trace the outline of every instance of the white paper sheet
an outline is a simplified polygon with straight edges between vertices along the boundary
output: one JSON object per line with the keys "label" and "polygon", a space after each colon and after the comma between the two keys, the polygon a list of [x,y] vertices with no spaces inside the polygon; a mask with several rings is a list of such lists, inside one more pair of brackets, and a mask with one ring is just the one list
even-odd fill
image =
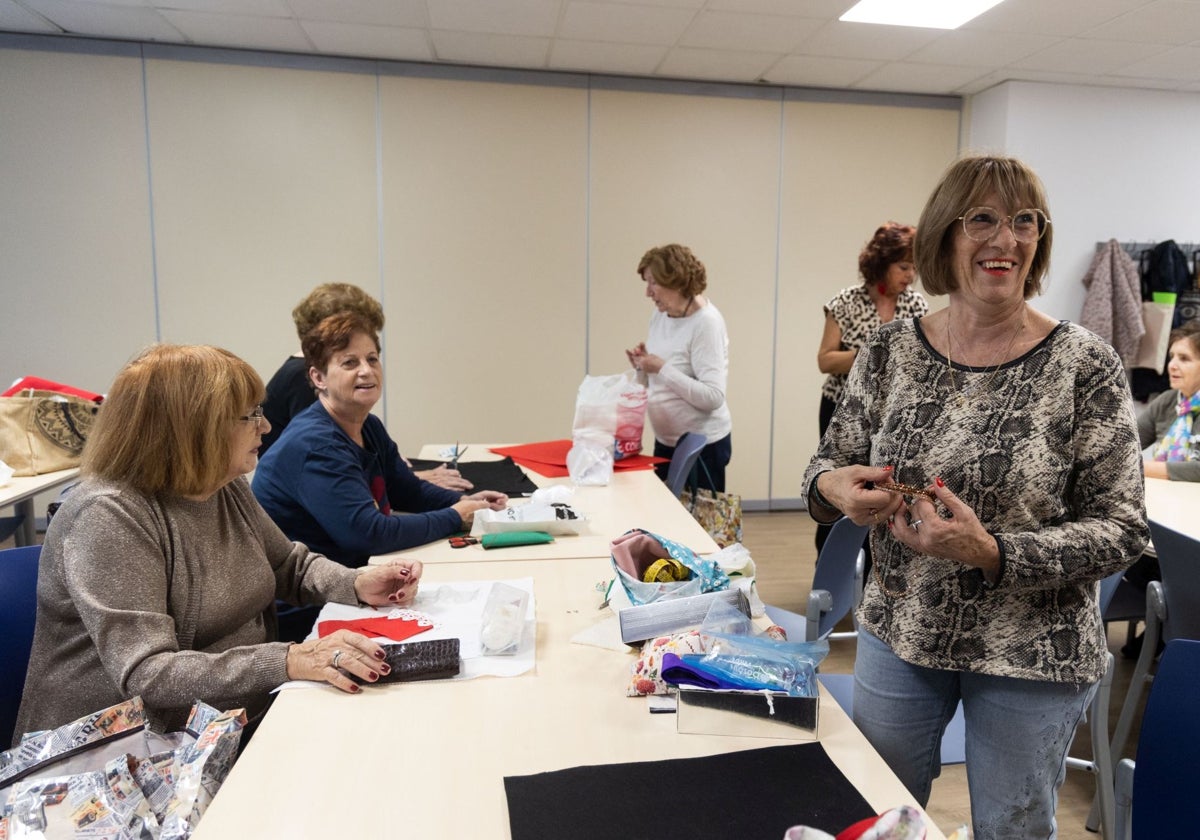
{"label": "white paper sheet", "polygon": [[[322,608],[317,621],[375,618],[395,612],[405,611],[425,614],[433,623],[433,628],[409,638],[414,641],[459,638],[462,670],[454,679],[470,679],[481,676],[509,677],[527,673],[535,667],[536,635],[536,608],[532,577],[504,580],[506,584],[528,592],[530,596],[524,631],[520,647],[515,654],[503,656],[484,656],[481,652],[480,637],[483,611],[493,580],[467,581],[448,583],[422,583],[415,601],[405,607],[381,608],[362,607],[340,604],[327,604]],[[325,683],[311,681],[288,681],[276,690],[319,687]],[[382,645],[390,644],[388,639],[376,639]],[[309,639],[317,637],[315,625]]]}

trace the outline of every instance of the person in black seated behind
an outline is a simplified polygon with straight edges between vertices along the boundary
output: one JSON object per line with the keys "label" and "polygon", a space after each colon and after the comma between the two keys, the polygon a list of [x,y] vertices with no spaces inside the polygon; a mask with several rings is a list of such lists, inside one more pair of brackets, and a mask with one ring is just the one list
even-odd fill
{"label": "person in black seated behind", "polygon": [[[271,429],[263,438],[259,458],[264,456],[284,431],[291,419],[316,401],[317,397],[309,378],[308,367],[301,352],[288,357],[267,384],[263,410]],[[325,283],[314,288],[291,312],[299,340],[327,317],[342,312],[351,312],[361,316],[376,334],[383,329],[385,317],[382,307],[378,301],[357,286],[345,283]],[[459,471],[443,465],[433,469],[416,472],[419,478],[450,490],[465,491],[473,489],[472,483],[463,477]]]}

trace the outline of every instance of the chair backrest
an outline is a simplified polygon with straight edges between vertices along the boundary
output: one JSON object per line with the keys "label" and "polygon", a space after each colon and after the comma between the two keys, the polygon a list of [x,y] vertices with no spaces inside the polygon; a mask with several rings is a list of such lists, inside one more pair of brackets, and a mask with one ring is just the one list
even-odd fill
{"label": "chair backrest", "polygon": [[0,749],[6,749],[11,744],[24,685],[31,649],[35,623],[38,564],[41,548],[39,544],[0,551]]}
{"label": "chair backrest", "polygon": [[673,495],[677,497],[681,494],[701,452],[707,442],[706,436],[692,431],[681,436],[678,440],[668,468],[667,485]]}
{"label": "chair backrest", "polygon": [[[1200,641],[1177,639],[1166,644],[1146,704],[1138,744],[1132,795],[1132,824],[1134,837],[1170,837],[1180,832],[1189,833],[1185,826],[1195,823],[1196,782],[1200,777],[1200,692]],[[1155,538],[1156,551],[1163,552]]]}
{"label": "chair backrest", "polygon": [[[807,615],[809,640],[827,637],[839,621],[854,609],[860,596],[862,565],[860,557],[870,527],[856,524],[846,516],[834,523],[819,555],[815,570]],[[820,593],[828,593],[827,599]]]}
{"label": "chair backrest", "polygon": [[1152,521],[1150,526],[1153,543],[1158,557],[1162,579],[1161,585],[1166,608],[1162,631],[1162,640],[1167,641],[1178,638],[1187,639],[1200,639],[1200,574],[1196,574],[1200,563],[1200,541]]}

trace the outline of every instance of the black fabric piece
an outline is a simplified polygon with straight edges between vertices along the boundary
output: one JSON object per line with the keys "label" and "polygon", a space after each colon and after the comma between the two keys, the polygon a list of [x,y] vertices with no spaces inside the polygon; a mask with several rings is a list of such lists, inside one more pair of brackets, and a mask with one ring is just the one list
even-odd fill
{"label": "black fabric piece", "polygon": [[[531,493],[539,488],[509,456],[500,461],[464,461],[459,463],[458,469],[462,476],[475,486],[469,493],[485,490],[497,491],[510,496],[517,496]],[[443,465],[448,465],[447,461],[416,459],[409,459],[414,471],[431,470]]]}
{"label": "black fabric piece", "polygon": [[805,825],[834,834],[877,813],[836,767],[818,742],[721,754],[707,757],[579,767],[533,775],[504,777],[512,840],[539,840],[552,836],[577,840],[611,840],[615,838],[666,840],[729,840],[779,840],[790,826]]}

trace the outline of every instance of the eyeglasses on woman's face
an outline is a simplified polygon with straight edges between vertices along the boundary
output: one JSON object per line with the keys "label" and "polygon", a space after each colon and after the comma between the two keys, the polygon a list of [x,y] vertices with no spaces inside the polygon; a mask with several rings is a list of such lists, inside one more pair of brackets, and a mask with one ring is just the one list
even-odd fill
{"label": "eyeglasses on woman's face", "polygon": [[262,405],[257,405],[246,415],[241,416],[237,419],[241,421],[250,422],[257,424],[262,422],[265,418],[264,410]]}
{"label": "eyeglasses on woman's face", "polygon": [[1007,222],[1016,240],[1023,243],[1035,242],[1041,239],[1051,221],[1042,210],[1035,208],[1027,208],[1007,216],[990,206],[972,207],[956,220],[961,220],[964,233],[970,239],[977,242],[986,242],[995,236],[1003,223]]}

